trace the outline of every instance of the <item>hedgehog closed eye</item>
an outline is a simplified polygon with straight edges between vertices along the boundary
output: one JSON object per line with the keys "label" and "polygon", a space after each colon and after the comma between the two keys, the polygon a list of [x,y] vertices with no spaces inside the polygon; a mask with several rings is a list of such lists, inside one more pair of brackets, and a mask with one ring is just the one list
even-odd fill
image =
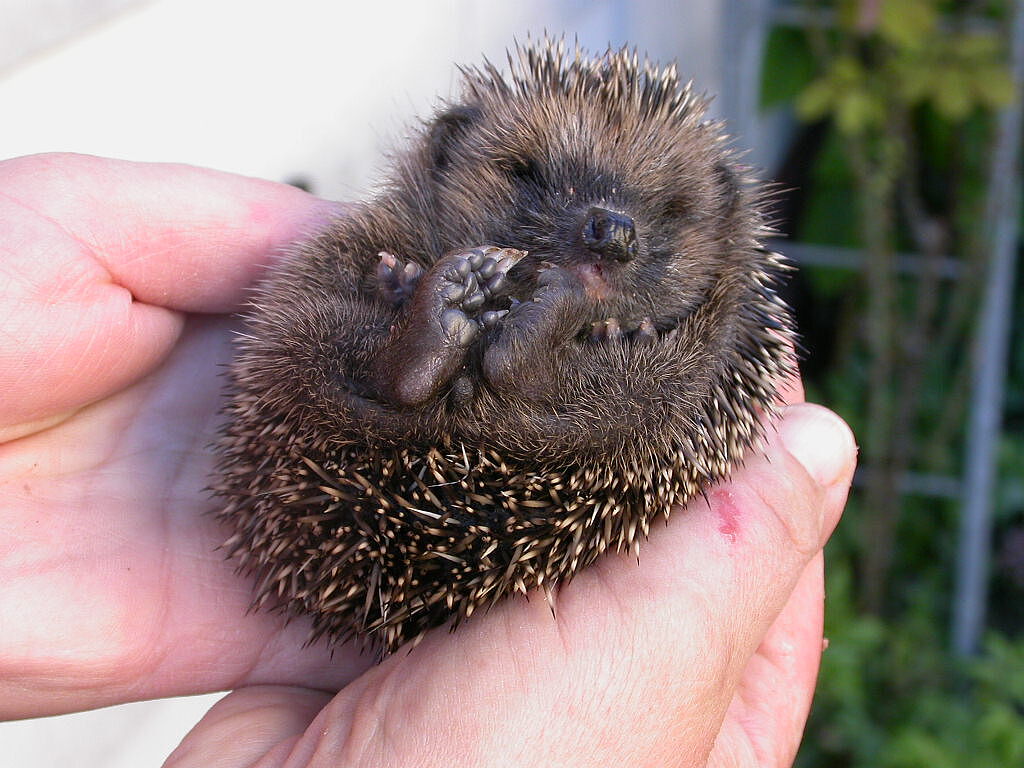
{"label": "hedgehog closed eye", "polygon": [[544,184],[544,178],[540,166],[533,160],[529,158],[516,158],[511,160],[503,161],[500,165],[510,177],[519,182],[538,186]]}
{"label": "hedgehog closed eye", "polygon": [[[667,71],[622,50],[592,57],[547,40],[516,49],[505,73],[489,65],[464,70],[461,97],[443,107],[398,156],[380,195],[284,255],[259,286],[230,370],[224,430],[219,440],[215,512],[230,533],[224,549],[256,583],[254,605],[312,617],[313,636],[335,644],[352,638],[386,655],[441,624],[456,627],[498,601],[565,582],[604,553],[637,549],[654,521],[729,474],[758,439],[792,365],[793,323],[775,288],[785,265],[758,242],[766,234],[759,187],[741,174],[718,125],[705,119],[705,104]],[[480,151],[481,144],[524,150],[498,160]]]}

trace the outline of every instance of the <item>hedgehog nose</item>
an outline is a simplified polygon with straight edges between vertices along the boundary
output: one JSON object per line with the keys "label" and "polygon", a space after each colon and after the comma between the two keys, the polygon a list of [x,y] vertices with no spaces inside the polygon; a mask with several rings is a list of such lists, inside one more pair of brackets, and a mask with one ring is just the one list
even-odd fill
{"label": "hedgehog nose", "polygon": [[586,215],[581,232],[582,243],[587,249],[600,256],[626,262],[636,257],[638,248],[634,221],[627,215],[599,207],[592,207]]}

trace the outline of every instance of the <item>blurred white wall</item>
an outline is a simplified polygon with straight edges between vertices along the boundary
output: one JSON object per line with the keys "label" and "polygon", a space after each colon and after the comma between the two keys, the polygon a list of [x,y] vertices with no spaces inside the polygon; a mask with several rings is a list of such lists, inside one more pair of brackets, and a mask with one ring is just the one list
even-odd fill
{"label": "blurred white wall", "polygon": [[131,6],[137,6],[152,0],[0,0],[0,73],[9,68],[20,64],[29,56],[61,42],[70,37],[80,36],[91,26],[115,16]]}
{"label": "blurred white wall", "polygon": [[[0,139],[0,158],[49,150],[70,150],[131,159],[182,161],[276,179],[305,175],[325,197],[344,197],[364,192],[379,165],[382,151],[399,139],[413,115],[424,115],[436,97],[453,93],[456,62],[478,62],[483,54],[499,62],[513,39],[550,30],[598,50],[627,41],[661,59],[679,59],[682,71],[692,73],[701,87],[716,92],[716,0],[563,1],[525,0],[512,4],[453,0],[353,2],[297,0],[287,3],[252,0],[164,0],[140,5],[0,73],[0,103],[4,116]],[[20,1],[10,10],[12,24],[0,23],[0,49],[15,46],[14,36],[52,24],[53,5],[65,6],[61,20],[74,0]],[[111,4],[116,0],[78,0],[81,6]]]}
{"label": "blurred white wall", "polygon": [[[661,60],[677,59],[682,73],[693,75],[698,89],[719,91],[719,0],[594,0],[495,2],[452,0],[345,2],[337,0],[149,0],[0,0],[0,75],[0,158],[53,150],[73,151],[140,160],[185,162],[279,180],[306,177],[321,196],[346,199],[365,193],[382,163],[382,151],[399,139],[414,115],[425,115],[436,97],[452,94],[456,78],[453,62],[478,62],[483,54],[498,62],[513,39],[549,31],[597,50],[627,42]],[[1,768],[145,768],[158,765],[217,696],[139,704],[57,718],[0,724]]]}

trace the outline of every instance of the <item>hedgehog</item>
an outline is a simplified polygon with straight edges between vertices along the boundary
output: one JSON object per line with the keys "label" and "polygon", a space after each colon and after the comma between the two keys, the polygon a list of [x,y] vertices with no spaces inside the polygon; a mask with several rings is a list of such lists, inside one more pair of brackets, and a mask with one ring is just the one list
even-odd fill
{"label": "hedgehog", "polygon": [[512,48],[505,71],[488,62],[462,70],[461,97],[443,103],[397,155],[381,191],[284,255],[255,290],[229,373],[225,423],[217,445],[216,513],[230,531],[225,550],[257,583],[253,605],[312,617],[311,642],[323,636],[332,645],[353,639],[383,657],[440,625],[455,626],[513,594],[551,593],[608,550],[637,553],[653,523],[730,473],[760,437],[779,397],[777,384],[792,372],[793,322],[776,289],[787,264],[760,243],[768,233],[764,187],[748,177],[721,124],[706,117],[706,101],[680,82],[674,67],[660,67],[627,48],[593,56],[547,39]]}

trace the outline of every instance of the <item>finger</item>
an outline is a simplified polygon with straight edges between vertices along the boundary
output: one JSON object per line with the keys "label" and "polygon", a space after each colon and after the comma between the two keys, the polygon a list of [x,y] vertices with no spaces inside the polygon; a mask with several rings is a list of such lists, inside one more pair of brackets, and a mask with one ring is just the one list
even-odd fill
{"label": "finger", "polygon": [[788,376],[784,376],[779,383],[777,402],[786,405],[805,401],[805,393],[802,379],[799,369],[799,358],[793,339],[787,339],[787,347],[791,370]]}
{"label": "finger", "polygon": [[[833,414],[812,405],[788,407],[775,439],[730,482],[695,503],[654,536],[637,562],[625,557],[606,557],[563,589],[557,600],[557,619],[553,621],[543,600],[506,602],[479,621],[467,623],[453,638],[433,632],[409,655],[397,654],[343,690],[295,746],[296,752],[358,765],[401,764],[415,752],[436,756],[437,765],[458,759],[479,766],[503,764],[642,765],[704,765],[745,669],[837,521],[853,469],[854,449],[849,430]],[[816,621],[821,606],[803,601],[796,606]]]}
{"label": "finger", "polygon": [[792,374],[781,381],[779,389],[778,402],[786,405],[804,402],[805,398],[805,394],[802,379],[796,366],[797,365],[794,358],[794,370]]}
{"label": "finger", "polygon": [[0,315],[4,329],[0,345],[0,443],[52,425],[84,405],[121,389],[156,367],[182,333],[182,311],[222,312],[238,308],[246,290],[275,251],[305,230],[322,226],[335,208],[289,186],[185,166],[131,163],[77,155],[41,155],[0,162],[0,218],[6,225],[0,244]]}
{"label": "finger", "polygon": [[747,766],[789,768],[795,759],[810,709],[821,655],[824,606],[823,556],[819,553],[807,566],[785,607],[771,627],[744,671],[741,682],[732,700],[708,762],[708,767]]}
{"label": "finger", "polygon": [[[0,187],[8,207],[4,221],[23,216],[47,222],[64,233],[75,254],[48,253],[66,268],[72,256],[83,254],[95,262],[92,270],[81,269],[83,275],[122,287],[134,301],[186,312],[227,312],[236,310],[276,249],[320,228],[342,211],[338,204],[326,202],[292,186],[192,166],[164,163],[139,163],[74,154],[49,154],[17,158],[0,163]],[[51,265],[34,263],[30,241],[14,263],[30,275]]]}
{"label": "finger", "polygon": [[327,694],[307,689],[284,686],[254,686],[233,692],[213,706],[167,759],[162,768],[207,768],[213,764],[223,768],[245,767],[257,765],[267,768],[284,764],[294,743],[330,698]]}

